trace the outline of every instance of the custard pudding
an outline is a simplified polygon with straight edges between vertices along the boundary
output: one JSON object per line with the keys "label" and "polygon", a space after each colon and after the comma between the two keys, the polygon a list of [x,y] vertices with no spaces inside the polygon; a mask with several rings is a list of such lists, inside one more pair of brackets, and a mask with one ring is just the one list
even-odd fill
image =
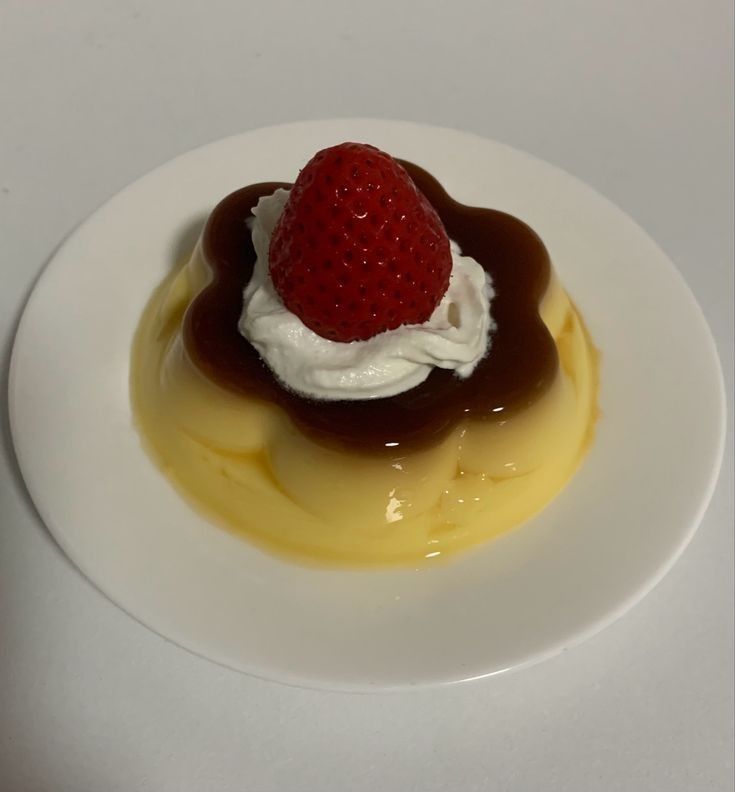
{"label": "custard pudding", "polygon": [[[272,183],[252,185],[227,196],[213,211],[193,254],[155,291],[141,319],[133,347],[131,389],[135,422],[151,456],[192,505],[213,521],[271,551],[302,562],[344,566],[416,565],[441,559],[515,528],[545,506],[567,483],[590,444],[597,415],[598,357],[582,319],[555,275],[543,242],[526,224],[503,212],[460,205],[425,170],[406,162],[387,167],[380,151],[345,143],[305,167],[295,185]],[[307,247],[320,251],[330,245],[328,283],[318,283],[312,300],[301,272],[319,280]],[[419,202],[416,209],[387,200],[393,178],[404,178]],[[276,269],[279,255],[301,260],[294,231],[284,245],[284,232],[298,226],[304,235],[304,268]],[[412,320],[400,322],[402,306],[414,303]],[[424,248],[407,244],[406,235],[421,238]],[[394,249],[411,256],[411,271]],[[432,297],[432,282],[441,282],[441,293]],[[385,302],[370,291],[379,282]],[[427,267],[426,284],[416,267]]]}

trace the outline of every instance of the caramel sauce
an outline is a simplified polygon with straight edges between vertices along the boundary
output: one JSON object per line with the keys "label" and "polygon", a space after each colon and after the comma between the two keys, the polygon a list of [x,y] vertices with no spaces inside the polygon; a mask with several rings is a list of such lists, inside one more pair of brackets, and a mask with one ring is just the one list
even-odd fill
{"label": "caramel sauce", "polygon": [[555,378],[559,365],[556,344],[539,316],[539,304],[546,291],[551,273],[549,256],[539,236],[523,222],[503,212],[466,206],[454,201],[428,172],[408,162],[401,163],[438,212],[449,237],[457,243],[464,255],[473,257],[491,276],[496,295],[490,308],[496,325],[490,353],[477,366],[471,377],[463,380],[447,370],[435,368],[424,382],[403,394],[372,400],[328,402],[308,399],[283,388],[249,342],[238,331],[244,287],[250,279],[256,258],[246,221],[260,198],[290,184],[272,182],[252,185],[236,191],[221,201],[211,214],[203,232],[202,254],[213,275],[211,282],[191,303],[184,320],[184,342],[190,358],[202,373],[226,389],[274,403],[286,411],[300,429],[321,444],[365,452],[378,452],[387,449],[393,454],[429,446],[442,439],[461,419],[498,420],[531,405],[547,390]]}

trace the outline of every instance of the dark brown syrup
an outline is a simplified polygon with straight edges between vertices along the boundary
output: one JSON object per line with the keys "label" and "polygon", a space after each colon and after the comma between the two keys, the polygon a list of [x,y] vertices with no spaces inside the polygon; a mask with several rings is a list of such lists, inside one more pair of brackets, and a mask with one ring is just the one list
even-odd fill
{"label": "dark brown syrup", "polygon": [[463,254],[474,258],[490,274],[496,294],[490,309],[497,327],[492,336],[491,353],[482,360],[469,378],[462,380],[449,371],[435,368],[422,384],[396,396],[371,400],[330,402],[310,400],[283,389],[251,344],[238,332],[243,290],[251,275],[256,258],[246,221],[259,198],[289,184],[277,183],[252,184],[229,195],[212,212],[203,233],[202,253],[212,272],[212,281],[191,303],[184,320],[184,342],[191,359],[204,374],[224,388],[280,405],[302,431],[321,444],[365,452],[389,451],[393,455],[439,442],[464,416],[479,420],[499,420],[534,403],[552,384],[559,366],[555,343],[539,316],[539,305],[549,282],[551,268],[548,254],[538,235],[523,222],[503,212],[466,206],[454,201],[430,174],[411,163],[401,163],[437,211],[450,238],[458,244]]}

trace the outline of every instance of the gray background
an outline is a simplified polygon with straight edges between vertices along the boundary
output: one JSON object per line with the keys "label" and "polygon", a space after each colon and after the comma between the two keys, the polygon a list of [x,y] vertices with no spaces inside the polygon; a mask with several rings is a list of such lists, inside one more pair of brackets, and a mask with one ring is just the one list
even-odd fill
{"label": "gray background", "polygon": [[[733,207],[732,8],[726,0],[618,0],[371,2],[272,0],[258,3],[119,0],[0,0],[0,328],[4,379],[14,324],[34,278],[59,240],[103,200],[148,169],[191,147],[249,128],[290,120],[353,115],[398,118],[459,127],[524,148],[586,180],[634,216],[675,260],[700,300],[719,344],[732,408]],[[526,671],[451,689],[380,696],[339,695],[291,689],[237,675],[177,649],[131,620],[96,592],[57,550],[28,503],[8,448],[4,380],[1,398],[4,453],[0,462],[0,790],[9,790],[563,790],[732,790],[733,620],[732,435],[722,478],[702,527],[674,571],[632,612],[590,642]]]}

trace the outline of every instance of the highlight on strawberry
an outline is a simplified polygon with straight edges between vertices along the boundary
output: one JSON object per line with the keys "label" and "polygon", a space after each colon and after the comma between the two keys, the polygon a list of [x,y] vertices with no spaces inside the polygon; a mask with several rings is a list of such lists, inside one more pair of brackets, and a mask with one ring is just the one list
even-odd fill
{"label": "highlight on strawberry", "polygon": [[438,215],[398,161],[371,145],[348,142],[321,150],[301,170],[271,238],[269,252],[269,275],[284,305],[314,332],[333,341],[348,342],[366,339],[402,325],[421,324],[428,320],[447,289],[452,268],[449,239]]}

